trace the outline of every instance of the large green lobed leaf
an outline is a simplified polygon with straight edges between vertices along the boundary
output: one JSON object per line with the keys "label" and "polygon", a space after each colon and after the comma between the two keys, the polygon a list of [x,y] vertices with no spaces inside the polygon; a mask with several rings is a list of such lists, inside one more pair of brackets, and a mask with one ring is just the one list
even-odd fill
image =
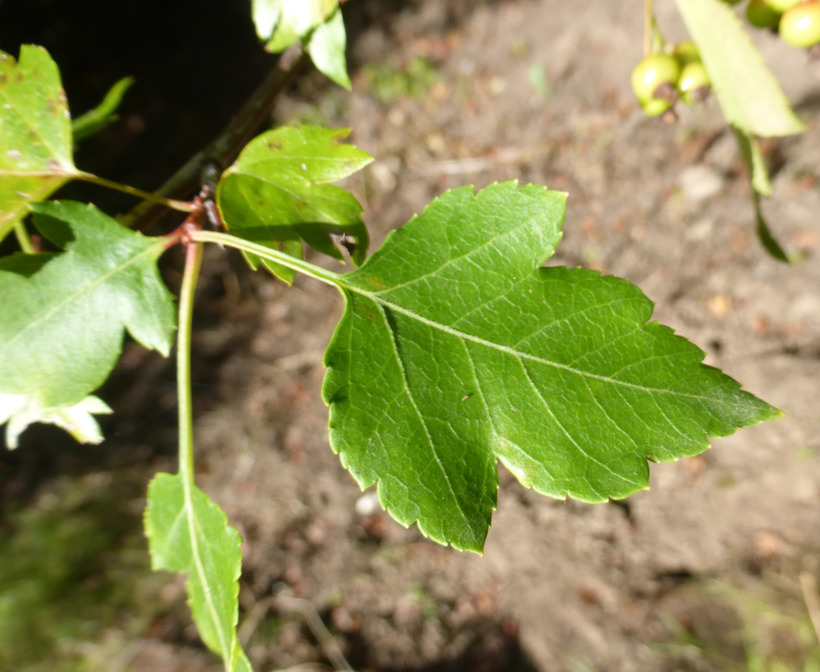
{"label": "large green lobed leaf", "polygon": [[776,79],[766,66],[760,53],[751,40],[734,11],[722,0],[677,0],[677,6],[689,31],[696,43],[711,80],[713,88],[727,121],[733,126],[749,134],[765,137],[790,135],[804,131],[804,126],[794,114]]}
{"label": "large green lobed leaf", "polygon": [[210,649],[221,656],[227,672],[251,672],[251,666],[237,638],[239,576],[241,567],[241,540],[237,531],[228,525],[226,516],[216,503],[183,476],[161,473],[156,475],[149,486],[145,522],[153,568],[187,573],[186,584],[191,610],[200,635]]}
{"label": "large green lobed leaf", "polygon": [[[33,205],[35,226],[45,238],[66,251],[61,253],[17,254],[0,259],[0,304],[3,308],[3,318],[0,322],[0,393],[31,421],[32,408],[45,415],[73,409],[104,382],[120,353],[126,328],[139,343],[168,355],[176,326],[173,299],[161,280],[156,264],[166,245],[163,239],[149,238],[129,230],[90,205],[74,202],[51,202]],[[95,407],[87,401],[75,411]],[[0,418],[8,415],[0,408]]]}
{"label": "large green lobed leaf", "polygon": [[[217,187],[217,206],[228,230],[235,235],[287,253],[298,258],[302,257],[302,239],[320,252],[342,260],[342,254],[334,243],[334,236],[344,234],[356,242],[351,256],[354,263],[359,264],[365,260],[369,241],[367,230],[361,218],[362,207],[348,191],[330,183],[347,177],[372,161],[372,157],[352,145],[341,142],[349,133],[349,129],[327,129],[309,126],[277,128],[261,135],[246,146],[235,163],[224,173]],[[284,280],[291,282],[294,272],[274,262],[265,260],[266,266]],[[245,254],[254,269],[258,266],[259,258],[254,255]]]}
{"label": "large green lobed leaf", "polygon": [[347,308],[324,357],[328,368],[322,392],[330,410],[331,445],[363,488],[377,483],[381,503],[405,526],[417,521],[422,532],[440,542],[480,552],[496,505],[497,463],[499,458],[524,485],[557,499],[568,496],[592,503],[623,497],[648,487],[648,460],[665,461],[699,453],[708,447],[708,436],[723,436],[777,414],[777,410],[740,389],[735,381],[703,363],[704,352],[650,318],[653,304],[629,282],[585,269],[541,268],[560,240],[567,195],[537,187],[502,182],[475,194],[470,187],[449,191],[396,233],[358,270],[340,277]]}
{"label": "large green lobed leaf", "polygon": [[42,200],[79,172],[73,164],[71,121],[57,66],[43,47],[23,45],[18,64],[11,55],[0,52],[0,241],[8,233],[16,221],[28,213],[28,204]]}

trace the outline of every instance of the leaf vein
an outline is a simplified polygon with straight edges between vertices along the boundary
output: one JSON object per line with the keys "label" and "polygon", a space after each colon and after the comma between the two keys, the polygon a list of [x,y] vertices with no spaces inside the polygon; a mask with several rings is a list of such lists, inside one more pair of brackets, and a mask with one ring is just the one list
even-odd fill
{"label": "leaf vein", "polygon": [[340,285],[350,291],[372,300],[385,308],[443,332],[510,355],[519,358],[524,359],[569,372],[586,378],[643,392],[665,394],[702,401],[709,401],[705,395],[699,395],[661,388],[654,388],[593,373],[534,355],[514,350],[512,347],[493,342],[458,330],[446,325],[427,318],[420,314],[379,297],[378,293],[370,292],[359,287],[345,283],[342,276],[339,281]]}
{"label": "leaf vein", "polygon": [[[535,384],[524,362],[520,361],[521,368],[528,382],[541,402],[546,412],[553,420],[557,426],[570,442],[575,446],[579,453],[585,457],[587,461],[596,464],[617,478],[634,486],[635,482],[614,471],[607,465],[591,455],[578,443],[564,426],[553,412],[540,390]],[[601,494],[587,479],[587,483],[591,490],[603,500],[605,500],[609,497]]]}

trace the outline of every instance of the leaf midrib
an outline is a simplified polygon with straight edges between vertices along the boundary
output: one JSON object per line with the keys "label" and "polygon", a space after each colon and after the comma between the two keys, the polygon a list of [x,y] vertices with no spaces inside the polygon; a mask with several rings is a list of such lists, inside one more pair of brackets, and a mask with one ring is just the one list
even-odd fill
{"label": "leaf midrib", "polygon": [[345,282],[344,276],[337,276],[338,285],[344,289],[376,303],[390,310],[447,334],[503,353],[513,357],[534,362],[586,378],[608,384],[612,384],[645,393],[653,393],[666,394],[701,401],[709,401],[707,396],[694,394],[661,388],[653,388],[597,374],[527,353],[521,352],[509,347],[462,331],[423,316],[409,309],[385,299],[377,294]]}
{"label": "leaf midrib", "polygon": [[[187,534],[190,542],[191,552],[195,573],[203,589],[203,593],[211,620],[218,635],[223,652],[230,652],[229,647],[225,640],[225,634],[209,589],[199,547],[199,538],[197,534],[201,529],[198,525],[199,518],[196,514],[196,508],[193,502],[192,489],[195,485],[182,475],[178,474],[173,476],[169,475],[172,479],[177,478],[182,481],[183,505],[168,528],[168,533],[165,539],[166,553],[173,556],[173,548],[175,534]],[[183,569],[178,565],[166,561],[166,568],[184,571],[190,575],[190,569]],[[223,659],[227,662],[228,656],[223,654]]]}
{"label": "leaf midrib", "polygon": [[230,645],[228,640],[232,639],[230,635],[226,633],[219,617],[219,611],[214,603],[200,551],[197,531],[201,531],[193,500],[193,483],[187,478],[180,476],[184,484],[183,489],[188,531],[193,559],[197,577],[201,585],[211,619],[219,639],[223,659],[227,665],[230,658]]}
{"label": "leaf midrib", "polygon": [[63,177],[68,179],[81,173],[74,166],[70,166],[75,170],[70,171],[62,170],[10,170],[0,168],[0,177],[35,177],[52,176]]}

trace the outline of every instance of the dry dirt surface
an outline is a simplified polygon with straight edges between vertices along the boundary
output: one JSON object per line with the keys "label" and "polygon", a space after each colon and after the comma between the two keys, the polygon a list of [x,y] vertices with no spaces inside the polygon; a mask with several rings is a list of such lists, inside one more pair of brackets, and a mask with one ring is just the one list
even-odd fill
{"label": "dry dirt surface", "polygon": [[[254,277],[211,249],[216,270],[210,280],[223,297],[202,296],[203,315],[193,346],[200,366],[195,387],[199,483],[221,505],[244,538],[241,633],[258,671],[332,662],[337,650],[358,670],[444,670],[631,671],[744,669],[753,653],[793,662],[801,655],[794,630],[748,632],[748,604],[764,603],[790,622],[807,621],[799,577],[820,573],[820,263],[820,124],[820,67],[766,33],[755,37],[809,130],[804,135],[764,145],[774,170],[774,196],[764,205],[772,228],[784,245],[804,259],[791,267],[769,257],[756,240],[750,189],[735,144],[714,100],[681,111],[677,126],[642,116],[631,95],[628,75],[642,54],[643,2],[590,1],[427,2],[398,4],[393,12],[364,1],[345,8],[358,33],[351,49],[352,95],[309,80],[278,106],[277,123],[304,119],[353,128],[352,141],[375,156],[375,163],[346,184],[360,197],[376,245],[449,187],[516,179],[570,192],[564,239],[551,263],[591,267],[631,279],[656,303],[655,316],[704,349],[710,362],[786,413],[784,417],[716,441],[703,456],[652,466],[651,489],[618,503],[591,505],[542,498],[502,472],[499,500],[483,558],[439,547],[381,513],[371,493],[362,493],[327,445],[327,410],[321,401],[322,355],[343,306],[336,291],[300,278],[293,287]],[[148,640],[130,657],[127,670],[220,669],[215,660],[195,647]],[[415,94],[377,97],[370,63],[401,73],[418,57],[435,66],[434,77]],[[685,39],[672,2],[657,2],[656,12],[668,39]],[[327,628],[324,645],[308,627],[317,615]],[[157,466],[173,470],[171,457]]]}

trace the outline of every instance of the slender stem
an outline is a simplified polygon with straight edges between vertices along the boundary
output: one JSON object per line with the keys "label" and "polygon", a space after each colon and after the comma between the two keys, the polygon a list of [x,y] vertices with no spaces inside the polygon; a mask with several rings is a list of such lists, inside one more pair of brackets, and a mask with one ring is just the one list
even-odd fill
{"label": "slender stem", "polygon": [[27,254],[35,254],[35,249],[22,221],[18,220],[14,224],[15,235],[23,252]]}
{"label": "slender stem", "polygon": [[213,242],[244,251],[272,261],[309,276],[334,287],[341,287],[346,286],[340,275],[274,249],[245,240],[229,234],[224,233],[200,230],[190,233],[190,239],[197,242]]}
{"label": "slender stem", "polygon": [[193,305],[197,279],[202,261],[203,244],[193,243],[187,246],[186,259],[179,301],[179,317],[177,347],[177,378],[179,413],[179,472],[185,482],[192,482],[194,474],[193,467],[193,421],[191,379],[191,338]]}
{"label": "slender stem", "polygon": [[171,199],[144,191],[140,189],[99,177],[93,174],[84,172],[80,172],[74,175],[75,179],[86,181],[101,186],[126,193],[151,202],[176,210],[184,212],[190,212],[193,208],[193,203]]}
{"label": "slender stem", "polygon": [[644,57],[649,56],[652,52],[654,16],[653,9],[653,0],[645,0],[644,35]]}

